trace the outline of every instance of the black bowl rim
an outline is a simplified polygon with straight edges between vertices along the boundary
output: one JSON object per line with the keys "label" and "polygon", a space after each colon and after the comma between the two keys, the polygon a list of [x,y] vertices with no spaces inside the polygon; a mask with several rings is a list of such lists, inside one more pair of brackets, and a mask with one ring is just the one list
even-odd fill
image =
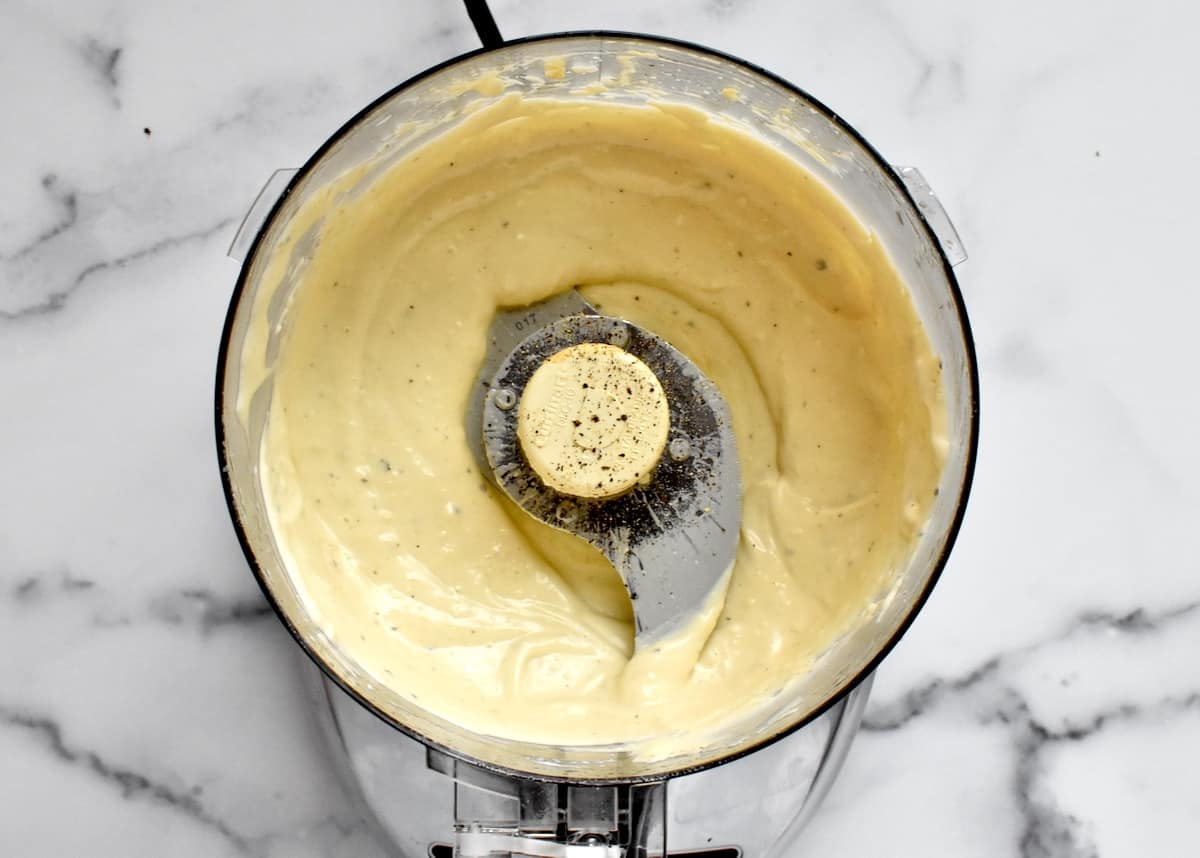
{"label": "black bowl rim", "polygon": [[[582,785],[617,785],[658,782],[703,771],[759,751],[819,718],[840,703],[872,673],[906,633],[942,575],[961,527],[974,478],[979,434],[979,380],[976,349],[961,290],[941,243],[900,176],[873,146],[836,112],[787,80],[737,56],[689,41],[644,33],[603,30],[581,30],[535,35],[506,41],[502,45],[471,50],[427,68],[382,94],[343,124],[313,154],[294,175],[259,228],[242,264],[227,313],[220,342],[216,371],[215,414],[216,444],[222,484],[228,510],[246,559],[269,605],[302,650],[340,689],[383,722],[422,743],[471,764],[505,776]],[[263,237],[293,190],[315,167],[328,150],[378,106],[422,80],[463,61],[516,46],[581,38],[637,41],[683,49],[735,64],[802,98],[861,147],[907,199],[940,258],[958,318],[966,354],[970,397],[968,446],[958,504],[933,571],[897,629],[868,663],[823,703],[790,725],[748,746],[700,764],[628,777],[590,778],[526,771],[479,759],[436,741],[383,712],[324,661],[311,647],[285,613],[271,591],[247,536],[236,504],[227,458],[224,425],[224,388],[232,327],[245,289],[248,272]]]}

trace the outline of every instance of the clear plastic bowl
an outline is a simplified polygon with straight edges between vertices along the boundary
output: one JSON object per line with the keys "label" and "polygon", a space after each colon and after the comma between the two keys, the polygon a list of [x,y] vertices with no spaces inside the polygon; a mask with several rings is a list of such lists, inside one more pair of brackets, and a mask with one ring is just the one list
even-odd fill
{"label": "clear plastic bowl", "polygon": [[[977,376],[968,322],[951,266],[962,255],[951,227],[940,242],[933,228],[941,210],[919,184],[919,173],[903,177],[832,111],[786,82],[741,61],[694,46],[636,35],[588,33],[534,38],[467,55],[432,69],[392,90],[347,123],[294,175],[251,243],[231,303],[220,351],[216,408],[219,455],[230,510],[249,562],[268,598],[297,641],[330,678],[377,716],[432,748],[494,771],[576,783],[631,783],[653,781],[700,770],[758,749],[819,716],[867,676],[907,628],[942,570],[962,517],[972,473],[977,439]],[[813,670],[752,721],[733,724],[694,753],[650,761],[640,757],[637,745],[565,746],[514,741],[471,732],[422,708],[372,678],[330,640],[308,612],[288,575],[270,527],[260,484],[258,455],[271,393],[271,368],[279,350],[280,317],[319,231],[319,222],[297,247],[283,283],[264,282],[265,266],[299,207],[342,174],[366,164],[360,188],[422,144],[460,121],[468,106],[515,92],[526,98],[593,99],[630,103],[669,101],[704,109],[769,142],[827,184],[883,243],[907,286],[934,350],[942,360],[949,444],[939,492],[923,535],[894,585],[863,613],[863,621],[830,647]],[[261,352],[253,352],[246,334],[264,313],[271,334]],[[570,72],[558,80],[546,75],[544,61],[561,58]],[[261,367],[253,390],[241,390],[245,366]],[[722,95],[729,86],[739,93],[736,101]]]}

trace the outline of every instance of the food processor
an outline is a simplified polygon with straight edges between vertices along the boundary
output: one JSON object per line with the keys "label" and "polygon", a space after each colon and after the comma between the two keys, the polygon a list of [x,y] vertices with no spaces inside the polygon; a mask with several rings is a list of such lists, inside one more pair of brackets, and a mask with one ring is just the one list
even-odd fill
{"label": "food processor", "polygon": [[[917,169],[891,166],[836,114],[794,86],[743,61],[702,47],[659,37],[609,32],[566,33],[502,42],[485,4],[466,4],[485,47],[429,69],[385,94],[344,125],[300,168],[275,171],[233,239],[230,256],[242,263],[221,341],[216,394],[218,453],[230,513],[250,566],[278,616],[317,668],[305,670],[309,696],[346,781],[401,856],[564,856],[568,858],[686,855],[719,857],[783,855],[832,784],[861,719],[873,671],[911,623],[945,564],[964,512],[977,445],[978,379],[968,321],[952,268],[966,257],[947,215]],[[259,452],[292,289],[320,240],[320,221],[299,237],[281,281],[266,279],[267,260],[293,228],[299,206],[327,192],[333,180],[355,171],[351,198],[395,164],[478,108],[515,92],[525,99],[596,99],[624,104],[667,102],[700,109],[772,145],[826,184],[887,249],[940,363],[946,413],[945,462],[932,509],[904,569],[803,677],[753,719],[732,724],[698,747],[650,759],[620,745],[552,745],[477,734],[429,712],[375,679],[338,647],[306,607],[286,571],[261,487]],[[497,314],[465,422],[482,470],[527,514],[593,543],[622,575],[633,601],[639,647],[667,635],[720,587],[736,546],[740,489],[736,451],[722,394],[681,354],[651,332],[604,314],[570,291],[548,303]],[[539,431],[536,398],[544,368],[562,354],[558,370],[579,378],[600,360],[605,378],[627,371],[629,396],[644,381],[646,461],[657,463],[652,487],[642,467],[629,467],[610,488],[584,463],[532,456],[528,436]],[[647,575],[648,557],[668,561],[689,574]],[[261,352],[246,347],[255,326],[267,332]]]}

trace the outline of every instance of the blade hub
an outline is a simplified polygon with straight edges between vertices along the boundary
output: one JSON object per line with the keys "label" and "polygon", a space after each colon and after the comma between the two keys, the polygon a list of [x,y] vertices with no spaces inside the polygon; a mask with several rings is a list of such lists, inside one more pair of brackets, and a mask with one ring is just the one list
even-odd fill
{"label": "blade hub", "polygon": [[[574,534],[598,548],[619,571],[633,600],[638,647],[667,636],[694,616],[732,567],[737,545],[741,504],[740,472],[729,409],[718,389],[687,357],[660,338],[628,321],[602,316],[577,297],[570,304],[555,298],[568,315],[550,314],[542,306],[507,314],[523,320],[536,313],[543,323],[482,369],[478,430],[485,462],[497,485],[527,513],[549,525]],[[492,343],[514,343],[511,332],[494,328]]]}

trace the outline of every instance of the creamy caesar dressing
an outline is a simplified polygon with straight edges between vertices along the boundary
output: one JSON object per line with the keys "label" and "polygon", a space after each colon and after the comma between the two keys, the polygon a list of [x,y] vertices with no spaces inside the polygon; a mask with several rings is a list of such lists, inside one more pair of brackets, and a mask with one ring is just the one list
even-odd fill
{"label": "creamy caesar dressing", "polygon": [[[873,235],[814,177],[766,145],[697,111],[675,106],[639,107],[506,97],[383,173],[365,192],[341,196],[359,177],[350,175],[299,213],[292,235],[325,217],[320,240],[288,304],[261,455],[265,496],[290,575],[316,621],[343,651],[376,679],[433,713],[481,733],[547,743],[619,743],[666,735],[700,737],[753,712],[796,679],[890,587],[912,548],[933,498],[943,458],[935,439],[944,420],[938,365],[899,277]],[[576,288],[603,313],[628,319],[682,350],[721,390],[732,411],[744,485],[740,543],[729,582],[684,633],[634,655],[631,605],[615,569],[591,546],[523,514],[479,470],[463,425],[493,314]],[[282,282],[296,237],[277,248],[265,284]]]}

